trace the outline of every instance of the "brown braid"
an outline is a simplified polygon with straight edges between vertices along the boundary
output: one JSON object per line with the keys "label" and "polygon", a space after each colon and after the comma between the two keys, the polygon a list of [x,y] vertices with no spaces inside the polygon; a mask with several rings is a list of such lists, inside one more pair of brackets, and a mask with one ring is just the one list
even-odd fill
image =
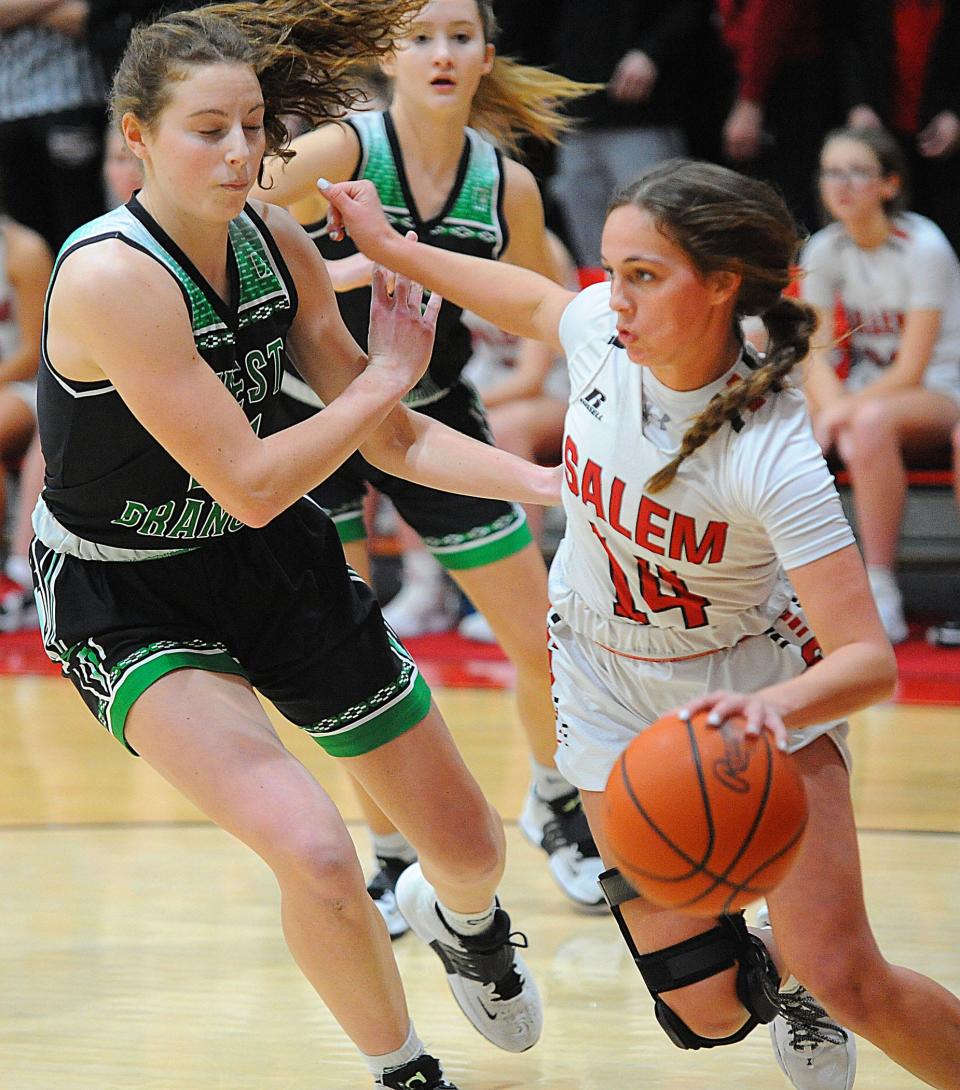
{"label": "brown braid", "polygon": [[297,117],[312,126],[336,117],[365,96],[361,85],[351,73],[361,61],[377,59],[388,53],[425,0],[266,0],[258,2],[223,3],[167,15],[153,23],[135,27],[115,76],[110,99],[111,115],[117,125],[128,112],[148,128],[156,121],[169,99],[171,82],[182,78],[187,67],[195,64],[236,63],[249,65],[258,77],[264,97],[267,154],[290,158],[289,136],[284,117]]}
{"label": "brown braid", "polygon": [[763,365],[713,398],[684,434],[678,454],[646,482],[645,491],[653,493],[659,492],[672,482],[681,463],[705,442],[727,422],[741,415],[744,408],[756,399],[781,388],[782,382],[797,362],[807,355],[810,339],[818,324],[815,310],[807,304],[783,297],[762,316],[771,338],[770,346]]}
{"label": "brown braid", "polygon": [[781,296],[789,282],[801,240],[795,223],[780,195],[768,184],[715,164],[677,159],[656,166],[616,193],[609,210],[632,204],[650,215],[659,230],[682,250],[702,277],[721,271],[736,273],[741,278],[733,309],[734,320],[758,314],[766,325],[772,342],[765,363],[744,380],[734,384],[709,403],[684,434],[678,455],[647,482],[646,489],[654,493],[670,485],[681,463],[753,400],[777,389],[795,364],[806,355],[816,323],[815,311],[806,304]]}

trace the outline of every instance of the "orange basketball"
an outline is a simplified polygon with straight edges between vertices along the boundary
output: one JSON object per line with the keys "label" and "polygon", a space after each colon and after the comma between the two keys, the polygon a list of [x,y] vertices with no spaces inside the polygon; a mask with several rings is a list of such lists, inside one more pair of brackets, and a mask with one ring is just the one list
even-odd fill
{"label": "orange basketball", "polygon": [[807,823],[806,791],[791,757],[777,749],[772,735],[765,730],[756,738],[745,736],[734,718],[717,728],[707,725],[705,711],[685,721],[674,715],[665,716],[634,738],[611,771],[604,796],[602,815],[604,834],[624,877],[649,901],[685,914],[708,917],[740,909],[776,887],[793,864]]}

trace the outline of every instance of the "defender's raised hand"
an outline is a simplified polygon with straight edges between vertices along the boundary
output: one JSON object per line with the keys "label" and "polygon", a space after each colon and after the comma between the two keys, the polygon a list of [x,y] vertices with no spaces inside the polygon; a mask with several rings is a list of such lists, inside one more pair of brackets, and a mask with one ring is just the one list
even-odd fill
{"label": "defender's raised hand", "polygon": [[[381,266],[375,266],[373,272],[368,344],[369,367],[389,369],[392,374],[402,376],[407,389],[412,389],[426,371],[432,354],[437,318],[442,301],[438,294],[433,293],[423,308],[423,286],[399,274],[394,277]],[[388,275],[393,281],[392,294],[388,289]]]}

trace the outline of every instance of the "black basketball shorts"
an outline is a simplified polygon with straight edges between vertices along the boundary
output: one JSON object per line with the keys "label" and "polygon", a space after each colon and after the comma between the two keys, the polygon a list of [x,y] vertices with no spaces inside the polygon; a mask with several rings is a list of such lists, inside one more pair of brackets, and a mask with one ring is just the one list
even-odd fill
{"label": "black basketball shorts", "polygon": [[[390,499],[403,519],[413,528],[436,559],[449,570],[480,567],[518,552],[533,540],[521,507],[504,501],[469,497],[439,491],[384,473],[355,454],[310,494],[332,517],[343,542],[365,539],[362,506],[368,483]],[[472,387],[460,382],[438,400],[415,410],[488,445],[494,445],[481,402]],[[284,411],[301,420],[316,411],[289,397],[283,397]]]}
{"label": "black basketball shorts", "polygon": [[288,719],[302,728],[333,756],[355,756],[376,748],[422,721],[430,706],[430,691],[407,650],[385,625],[372,591],[345,564],[341,544],[330,520],[311,500],[301,500],[260,530],[247,528],[219,541],[179,555],[140,561],[89,561],[56,552],[35,540],[30,553],[45,649],[77,689],[93,715],[123,744],[126,717],[135,700],[159,677],[179,669],[200,669],[243,676]]}

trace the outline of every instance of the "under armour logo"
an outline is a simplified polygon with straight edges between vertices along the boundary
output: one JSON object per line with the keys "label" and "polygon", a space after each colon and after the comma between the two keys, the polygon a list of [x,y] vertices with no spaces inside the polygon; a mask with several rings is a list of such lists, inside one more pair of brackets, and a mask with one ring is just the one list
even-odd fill
{"label": "under armour logo", "polygon": [[586,395],[580,398],[580,402],[598,419],[602,419],[602,414],[600,410],[601,405],[606,401],[606,396],[600,389],[595,387]]}

